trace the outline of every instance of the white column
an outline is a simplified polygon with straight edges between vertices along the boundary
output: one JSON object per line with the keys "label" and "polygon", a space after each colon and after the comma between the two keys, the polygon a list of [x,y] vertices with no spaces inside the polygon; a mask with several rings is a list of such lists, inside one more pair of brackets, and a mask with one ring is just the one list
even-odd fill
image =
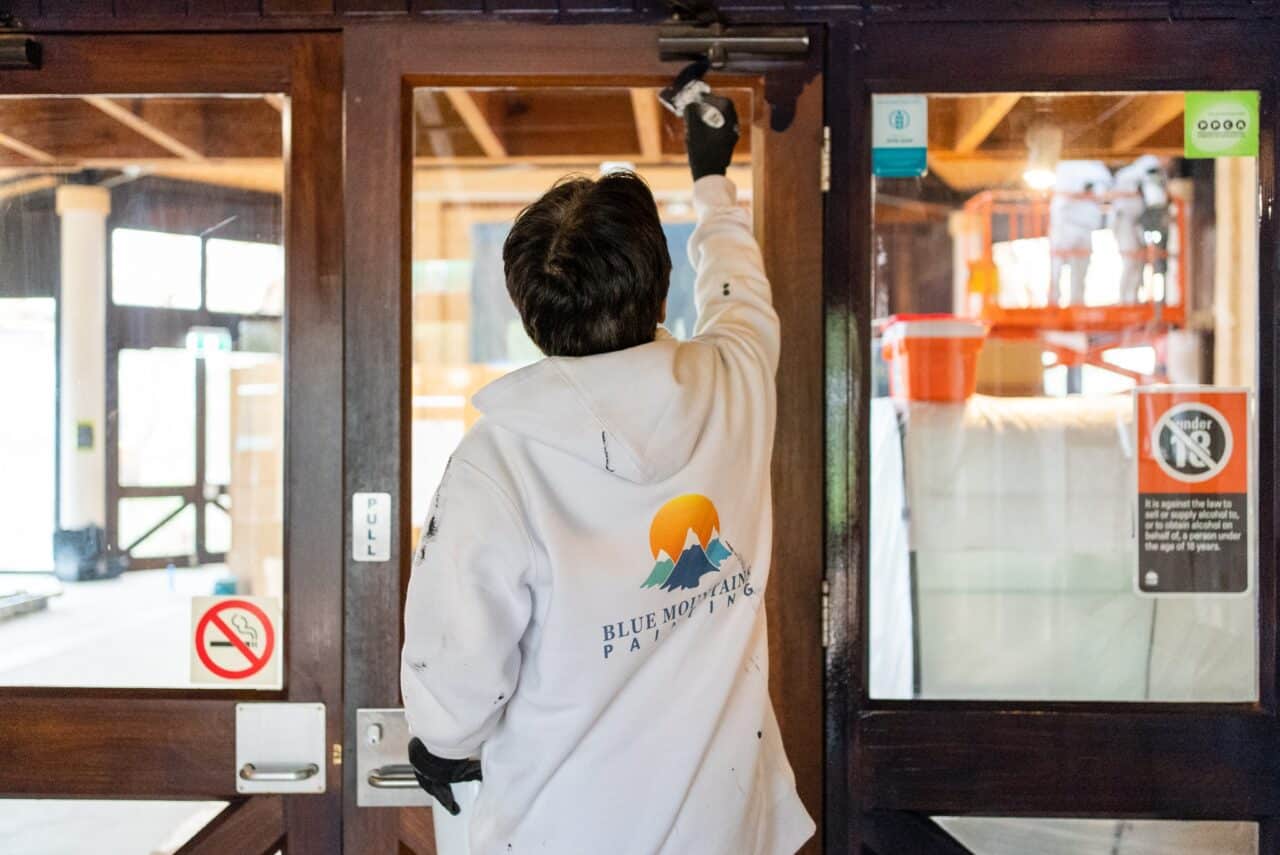
{"label": "white column", "polygon": [[106,278],[107,263],[106,218],[110,210],[110,194],[106,188],[81,185],[64,185],[57,189],[56,208],[61,220],[61,288],[59,305],[60,357],[60,528],[75,529],[91,525],[105,526],[105,432]]}

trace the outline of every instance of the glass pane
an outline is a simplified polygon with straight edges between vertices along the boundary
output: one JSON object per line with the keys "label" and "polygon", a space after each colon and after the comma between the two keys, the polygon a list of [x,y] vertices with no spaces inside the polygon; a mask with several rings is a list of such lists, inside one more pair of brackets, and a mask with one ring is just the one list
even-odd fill
{"label": "glass pane", "polygon": [[284,282],[284,248],[278,244],[213,238],[207,242],[207,304],[210,311],[246,314],[279,315],[283,313]]}
{"label": "glass pane", "polygon": [[0,123],[19,144],[0,147],[0,363],[22,368],[0,372],[5,416],[0,425],[0,685],[191,687],[192,598],[232,593],[283,597],[283,98],[255,96],[0,97]]}
{"label": "glass pane", "polygon": [[1257,825],[1247,822],[1057,819],[1017,819],[974,817],[936,817],[937,822],[976,855],[1025,855],[1033,852],[1037,855],[1207,855],[1255,855],[1259,852]]}
{"label": "glass pane", "polygon": [[[1184,116],[1198,95],[1180,92],[885,96],[875,101],[873,272],[875,396],[871,403],[871,695],[882,698],[1252,702],[1257,698],[1255,422],[1258,227],[1256,156],[1208,157],[1184,146]],[[1234,95],[1217,107],[1257,123]]]}
{"label": "glass pane", "polygon": [[186,350],[157,348],[148,350],[122,350],[118,352],[118,374],[119,484],[127,486],[186,486],[194,483],[196,466],[195,393],[195,354]]}
{"label": "glass pane", "polygon": [[201,240],[199,236],[174,234],[116,227],[111,234],[112,299],[115,304],[188,309],[199,309],[201,302]]}
{"label": "glass pane", "polygon": [[125,855],[173,855],[227,806],[226,802],[206,802],[102,800],[0,799],[0,851],[33,855],[78,855],[87,851]]}
{"label": "glass pane", "polygon": [[164,556],[181,558],[181,564],[198,563],[196,552],[196,531],[194,507],[179,497],[126,498],[119,502],[119,530],[122,546],[128,548],[131,556],[139,558]]}
{"label": "glass pane", "polygon": [[[54,435],[56,323],[54,299],[47,297],[0,297],[0,366],[23,366],[23,370],[0,370],[0,400],[22,405],[8,407],[0,423],[0,470],[8,480],[25,486],[22,490],[0,490],[0,572],[23,571],[48,571],[52,569],[52,532],[55,506],[55,462]],[[0,272],[7,272],[4,257],[0,255]]]}
{"label": "glass pane", "polygon": [[[685,249],[693,228],[692,184],[683,152],[683,126],[678,118],[659,106],[656,89],[593,88],[419,89],[414,96],[415,147],[412,256],[412,519],[422,521],[451,452],[478,414],[470,405],[471,396],[485,384],[542,356],[529,338],[506,291],[501,250],[515,215],[568,174],[596,175],[614,168],[632,168],[649,183],[659,207],[672,264],[665,327],[678,338],[691,337],[696,314],[692,296],[693,273]],[[730,170],[744,208],[751,205],[750,139],[745,133]],[[751,98],[749,92],[731,91],[743,128],[751,124]]]}

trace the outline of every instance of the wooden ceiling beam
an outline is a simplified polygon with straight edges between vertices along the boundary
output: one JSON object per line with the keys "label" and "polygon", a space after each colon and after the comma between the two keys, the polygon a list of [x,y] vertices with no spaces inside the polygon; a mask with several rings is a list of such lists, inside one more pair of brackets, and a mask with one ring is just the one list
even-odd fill
{"label": "wooden ceiling beam", "polygon": [[57,159],[53,155],[43,150],[25,143],[9,135],[0,133],[0,145],[33,161],[40,163],[54,163]]}
{"label": "wooden ceiling beam", "polygon": [[631,88],[630,95],[641,157],[644,161],[653,162],[661,160],[663,155],[662,142],[662,107],[654,90],[641,88]]}
{"label": "wooden ceiling beam", "polygon": [[139,116],[127,108],[107,98],[99,96],[84,96],[84,101],[146,139],[186,161],[199,162],[205,160],[205,156]]}
{"label": "wooden ceiling beam", "polygon": [[967,97],[960,100],[956,107],[956,128],[954,150],[959,153],[970,153],[976,151],[1023,97],[1017,93],[1002,93],[994,95]]}
{"label": "wooden ceiling beam", "polygon": [[[508,169],[473,169],[461,170],[444,167],[419,167],[414,172],[414,199],[420,201],[464,202],[468,200],[486,201],[496,199],[512,200],[537,198],[565,174],[565,169],[549,166]],[[640,165],[639,172],[656,195],[692,191],[692,180],[686,164]],[[730,166],[727,175],[739,187],[740,195],[749,195],[752,180],[750,166]]]}
{"label": "wooden ceiling beam", "polygon": [[[970,191],[1019,183],[1027,162],[1027,152],[1020,149],[999,149],[963,154],[932,150],[929,155],[929,169],[956,191]],[[1129,162],[1141,154],[1152,154],[1165,157],[1181,157],[1181,147],[1145,147],[1141,149],[1119,150],[1092,148],[1069,148],[1062,153],[1063,160],[1099,160],[1113,167]]]}
{"label": "wooden ceiling beam", "polygon": [[1185,105],[1185,96],[1181,93],[1159,93],[1130,96],[1130,102],[1117,113],[1111,148],[1121,151],[1135,149],[1159,130],[1183,113]]}
{"label": "wooden ceiling beam", "polygon": [[444,90],[450,103],[487,157],[492,158],[507,158],[507,148],[494,130],[475,98],[473,92],[463,89],[451,88]]}
{"label": "wooden ceiling beam", "polygon": [[22,178],[2,184],[0,184],[0,200],[16,198],[56,187],[58,183],[58,179],[51,175],[37,175],[27,178]]}
{"label": "wooden ceiling beam", "polygon": [[[419,156],[414,159],[415,165],[446,168],[489,168],[521,165],[562,165],[568,169],[593,170],[604,162],[627,162],[636,159],[636,152],[607,152],[589,154],[575,153],[509,156],[500,160],[483,155],[446,157],[434,156]],[[684,154],[664,153],[658,162],[664,164],[687,164],[687,158]],[[736,164],[750,164],[750,152],[734,152],[731,163]]]}

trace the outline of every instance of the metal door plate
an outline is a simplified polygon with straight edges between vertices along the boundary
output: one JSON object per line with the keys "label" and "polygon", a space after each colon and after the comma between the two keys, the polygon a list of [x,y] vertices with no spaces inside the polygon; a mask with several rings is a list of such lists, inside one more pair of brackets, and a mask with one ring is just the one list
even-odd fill
{"label": "metal door plate", "polygon": [[361,807],[376,807],[431,806],[431,797],[417,785],[408,763],[408,744],[410,737],[403,708],[357,709],[357,805]]}
{"label": "metal door plate", "polygon": [[327,764],[325,749],[325,705],[316,703],[238,703],[236,707],[235,781],[237,792],[249,794],[260,793],[325,793]]}

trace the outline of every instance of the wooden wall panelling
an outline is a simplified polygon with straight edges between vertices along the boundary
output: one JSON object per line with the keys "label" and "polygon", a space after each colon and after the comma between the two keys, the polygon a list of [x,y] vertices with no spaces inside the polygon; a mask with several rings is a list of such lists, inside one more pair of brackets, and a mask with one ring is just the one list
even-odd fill
{"label": "wooden wall panelling", "polygon": [[337,10],[338,14],[357,15],[376,13],[406,13],[410,10],[411,0],[337,0]]}
{"label": "wooden wall panelling", "polygon": [[401,557],[409,555],[408,422],[402,408],[408,400],[410,325],[410,290],[401,276],[410,245],[403,230],[409,227],[407,179],[403,165],[413,124],[404,121],[412,96],[401,84],[401,71],[406,58],[402,43],[403,26],[371,26],[349,30],[344,37],[344,62],[346,69],[346,127],[353,129],[376,129],[376,133],[351,132],[346,141],[346,264],[348,287],[345,316],[347,412],[346,483],[344,495],[365,491],[390,493],[392,502],[391,561],[384,563],[355,563],[348,547],[342,552],[348,569],[345,597],[346,754],[352,760],[344,765],[344,851],[352,853],[384,853],[396,851],[398,835],[397,811],[356,808],[356,709],[400,706],[398,666],[401,629]]}
{"label": "wooden wall panelling", "polygon": [[[157,16],[175,16],[184,15],[188,12],[186,0],[114,0],[112,12],[115,16],[123,18]],[[68,0],[78,7],[82,4],[83,0]]]}
{"label": "wooden wall panelling", "polygon": [[261,0],[188,0],[189,8],[190,17],[247,16],[257,17],[261,15]]}
{"label": "wooden wall panelling", "polygon": [[1216,712],[1207,704],[1200,713],[1161,713],[1157,704],[1144,705],[1145,712],[1100,712],[1084,710],[1034,714],[998,710],[964,711],[947,704],[917,704],[860,713],[863,809],[908,810],[934,814],[979,812],[999,816],[1133,816],[1217,819],[1243,819],[1280,813],[1280,737],[1272,717],[1258,712]]}
{"label": "wooden wall panelling", "polygon": [[9,797],[38,797],[53,793],[65,796],[100,798],[179,798],[222,799],[235,797],[235,736],[234,703],[220,693],[205,693],[206,701],[192,698],[136,701],[136,692],[96,693],[85,697],[70,696],[66,690],[25,690],[20,697],[15,690],[7,690],[0,719],[21,738],[0,738],[0,792]]}
{"label": "wooden wall panelling", "polygon": [[262,0],[262,10],[264,15],[328,15],[335,12],[335,0]]}
{"label": "wooden wall panelling", "polygon": [[862,73],[865,52],[859,49],[862,27],[840,22],[829,33],[826,119],[831,135],[831,169],[825,227],[824,280],[825,356],[825,462],[826,578],[829,588],[830,633],[825,662],[825,851],[834,855],[862,855],[861,796],[856,762],[858,730],[855,717],[864,689],[862,659],[866,623],[857,605],[862,601],[869,511],[867,480],[869,449],[865,429],[869,414],[870,344],[863,335],[870,312],[870,228],[872,207],[869,174],[868,99]]}
{"label": "wooden wall panelling", "polygon": [[[772,470],[775,533],[770,585],[766,595],[769,633],[770,689],[800,794],[821,829],[823,764],[822,697],[814,678],[825,670],[820,631],[813,618],[820,614],[824,563],[823,490],[823,328],[821,236],[823,227],[820,170],[823,100],[822,77],[810,81],[798,100],[796,120],[785,133],[772,131],[767,107],[754,118],[753,150],[760,154],[753,164],[755,222],[782,327],[782,348],[778,373],[778,416]],[[815,840],[804,851],[818,851]]]}
{"label": "wooden wall panelling", "polygon": [[180,848],[174,855],[224,855],[231,852],[240,855],[269,855],[278,849],[284,838],[283,798],[271,795],[260,795],[244,800],[234,801]]}
{"label": "wooden wall panelling", "polygon": [[[343,573],[345,502],[343,471],[343,337],[344,271],[343,267],[342,68],[341,39],[336,33],[298,36],[292,62],[290,149],[287,156],[286,241],[288,264],[288,338],[286,348],[286,498],[285,535],[287,539],[286,644],[289,698],[296,701],[322,701],[326,706],[326,754],[343,743]],[[303,853],[334,853],[342,851],[341,756],[325,764],[326,794],[286,799],[285,810],[289,851]]]}

